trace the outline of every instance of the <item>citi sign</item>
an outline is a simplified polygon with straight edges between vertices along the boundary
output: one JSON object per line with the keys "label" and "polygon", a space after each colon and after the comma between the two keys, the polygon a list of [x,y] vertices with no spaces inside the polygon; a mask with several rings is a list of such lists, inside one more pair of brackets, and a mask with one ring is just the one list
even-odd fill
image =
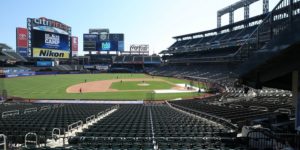
{"label": "citi sign", "polygon": [[35,18],[33,19],[32,19],[34,24],[38,25],[47,26],[54,27],[65,30],[66,31],[67,31],[71,28],[70,27],[61,23],[57,21],[52,20],[45,18]]}

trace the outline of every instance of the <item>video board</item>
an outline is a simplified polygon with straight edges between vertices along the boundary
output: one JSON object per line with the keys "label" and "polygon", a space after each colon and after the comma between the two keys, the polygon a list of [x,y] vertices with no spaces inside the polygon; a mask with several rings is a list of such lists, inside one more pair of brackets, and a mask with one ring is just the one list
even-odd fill
{"label": "video board", "polygon": [[83,37],[84,42],[83,46],[84,44],[83,48],[84,46],[84,51],[95,51],[97,50],[97,46],[99,39],[98,40],[99,36],[96,34],[84,34]]}
{"label": "video board", "polygon": [[32,53],[33,57],[46,58],[69,58],[70,51],[69,36],[67,35],[49,32],[36,30],[32,30]]}
{"label": "video board", "polygon": [[71,27],[57,21],[45,18],[27,18],[28,41],[28,56],[30,56],[40,58],[68,58],[70,57],[71,45]]}
{"label": "video board", "polygon": [[96,34],[84,34],[84,51],[124,51],[124,34],[106,34],[108,35],[100,34],[102,35]]}

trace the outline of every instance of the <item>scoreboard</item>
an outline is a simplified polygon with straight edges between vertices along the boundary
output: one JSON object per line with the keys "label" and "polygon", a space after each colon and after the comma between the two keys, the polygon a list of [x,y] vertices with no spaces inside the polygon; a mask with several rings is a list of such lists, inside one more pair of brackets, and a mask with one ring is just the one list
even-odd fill
{"label": "scoreboard", "polygon": [[84,51],[124,51],[124,34],[109,34],[105,35],[101,34],[84,34],[83,38],[84,42]]}
{"label": "scoreboard", "polygon": [[96,34],[85,34],[83,35],[84,43],[84,51],[95,51],[97,49],[98,35]]}

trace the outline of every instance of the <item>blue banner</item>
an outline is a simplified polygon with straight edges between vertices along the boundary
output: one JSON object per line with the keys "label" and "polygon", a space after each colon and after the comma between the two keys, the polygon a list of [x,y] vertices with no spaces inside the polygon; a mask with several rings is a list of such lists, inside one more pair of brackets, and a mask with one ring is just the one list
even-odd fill
{"label": "blue banner", "polygon": [[54,63],[51,61],[37,61],[37,67],[49,67],[54,66],[52,64]]}

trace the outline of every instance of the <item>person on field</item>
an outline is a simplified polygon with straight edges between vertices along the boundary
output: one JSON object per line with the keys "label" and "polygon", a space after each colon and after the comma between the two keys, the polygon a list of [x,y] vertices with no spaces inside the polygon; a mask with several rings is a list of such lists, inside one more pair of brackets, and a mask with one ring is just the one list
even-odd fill
{"label": "person on field", "polygon": [[81,89],[80,87],[79,92],[82,93],[82,88]]}

